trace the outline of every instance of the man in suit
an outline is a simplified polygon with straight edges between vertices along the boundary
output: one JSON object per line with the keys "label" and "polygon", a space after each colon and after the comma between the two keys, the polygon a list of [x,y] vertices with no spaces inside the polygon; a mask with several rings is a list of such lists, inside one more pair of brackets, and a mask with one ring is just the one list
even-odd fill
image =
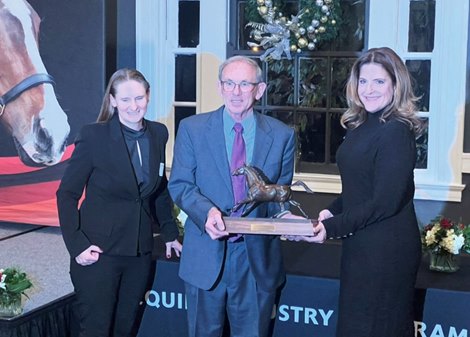
{"label": "man in suit", "polygon": [[[234,56],[220,65],[218,89],[225,105],[214,111],[193,116],[183,120],[180,124],[175,144],[173,165],[168,187],[173,200],[188,216],[185,226],[184,247],[181,260],[179,275],[185,282],[187,300],[189,337],[222,336],[226,317],[230,324],[231,335],[244,337],[267,336],[270,330],[271,316],[278,289],[285,280],[281,254],[279,236],[249,235],[230,237],[225,228],[223,216],[229,216],[236,201],[231,174],[232,152],[235,152],[236,124],[241,124],[246,162],[261,169],[272,182],[279,184],[290,184],[292,180],[295,144],[295,131],[276,119],[254,112],[253,107],[256,101],[261,98],[266,88],[261,69],[254,60],[241,56]],[[264,203],[249,213],[248,217],[269,217],[279,212],[279,205]]]}

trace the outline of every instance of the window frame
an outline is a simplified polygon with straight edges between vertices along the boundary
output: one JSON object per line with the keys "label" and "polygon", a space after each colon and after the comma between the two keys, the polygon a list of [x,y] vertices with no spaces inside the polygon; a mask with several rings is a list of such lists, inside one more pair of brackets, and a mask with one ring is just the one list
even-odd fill
{"label": "window frame", "polygon": [[[461,202],[462,192],[465,187],[462,183],[462,173],[470,171],[470,154],[463,154],[463,134],[467,64],[467,46],[468,30],[460,27],[468,27],[469,2],[465,0],[455,0],[455,4],[449,6],[445,0],[436,0],[435,36],[434,51],[430,53],[411,53],[407,52],[408,38],[409,0],[369,0],[369,18],[367,48],[386,46],[394,49],[404,60],[423,59],[431,59],[431,76],[429,112],[422,115],[429,117],[428,163],[427,169],[415,169],[416,199],[450,201]],[[136,38],[137,68],[143,71],[152,85],[151,105],[148,117],[165,123],[171,133],[167,148],[167,167],[171,165],[174,141],[174,56],[177,49],[177,1],[171,0],[160,1],[148,0],[140,0],[136,3],[137,27]],[[196,113],[213,110],[222,104],[216,90],[218,65],[226,58],[230,31],[229,9],[230,0],[205,0],[200,2],[201,18],[210,18],[201,22],[200,45],[192,51],[197,51],[197,91]],[[316,192],[337,194],[341,192],[341,181],[339,175],[296,173],[294,179],[303,180]],[[452,58],[449,60],[449,51],[452,51]]]}

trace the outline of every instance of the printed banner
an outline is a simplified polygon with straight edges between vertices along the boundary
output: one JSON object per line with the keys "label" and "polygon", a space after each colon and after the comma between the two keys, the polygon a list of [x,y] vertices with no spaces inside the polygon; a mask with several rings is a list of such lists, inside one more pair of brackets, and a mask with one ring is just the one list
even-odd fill
{"label": "printed banner", "polygon": [[104,91],[105,75],[104,59],[106,42],[104,36],[104,6],[98,1],[65,2],[60,0],[23,0],[7,1],[1,0],[0,22],[9,22],[8,26],[0,24],[0,38],[2,45],[0,52],[0,125],[0,222],[9,222],[58,226],[55,194],[65,167],[65,163],[73,151],[73,141],[82,125],[95,121]]}
{"label": "printed banner", "polygon": [[[304,276],[287,275],[287,280],[281,295],[279,303],[273,312],[276,313],[273,337],[283,337],[287,336],[306,337],[316,336],[327,337],[334,337],[337,318],[337,306],[339,286],[339,280]],[[186,301],[183,281],[177,276],[179,263],[157,260],[156,273],[152,289],[147,292],[146,300],[147,304],[139,332],[138,337],[154,337],[156,331],[163,336],[170,337],[179,337],[187,335],[186,319]],[[417,306],[415,322],[415,337],[469,337],[470,321],[467,316],[470,311],[470,293],[433,289],[424,290],[417,289],[417,302],[424,303],[422,307]]]}

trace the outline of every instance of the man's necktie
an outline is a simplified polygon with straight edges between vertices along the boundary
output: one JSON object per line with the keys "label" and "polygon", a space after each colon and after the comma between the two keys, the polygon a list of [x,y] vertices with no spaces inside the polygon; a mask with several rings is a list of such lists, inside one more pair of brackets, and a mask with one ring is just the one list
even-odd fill
{"label": "man's necktie", "polygon": [[[233,145],[232,150],[230,169],[232,173],[237,169],[245,164],[246,160],[246,154],[245,143],[242,135],[243,131],[243,126],[239,123],[235,123],[233,128],[235,132],[235,136]],[[234,196],[235,204],[244,199],[245,198],[246,190],[245,176],[243,175],[235,176],[231,175]],[[238,211],[231,214],[231,216],[239,216],[242,212],[243,206]]]}

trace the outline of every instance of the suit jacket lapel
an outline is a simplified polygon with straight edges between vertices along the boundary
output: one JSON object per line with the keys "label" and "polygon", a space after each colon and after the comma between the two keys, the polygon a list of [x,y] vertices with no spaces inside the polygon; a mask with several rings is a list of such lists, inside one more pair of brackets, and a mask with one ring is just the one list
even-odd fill
{"label": "suit jacket lapel", "polygon": [[[110,157],[117,163],[116,168],[117,168],[115,174],[122,177],[121,181],[123,185],[127,185],[128,189],[134,194],[139,193],[139,189],[132,164],[122,132],[119,120],[116,115],[112,117],[109,123],[111,138],[110,150],[111,152]],[[129,179],[129,177],[134,177],[134,179]]]}
{"label": "suit jacket lapel", "polygon": [[263,116],[255,111],[254,115],[256,120],[256,131],[255,142],[253,152],[252,165],[263,169],[268,154],[273,142],[273,138],[271,134],[272,130],[270,126],[266,122]]}
{"label": "suit jacket lapel", "polygon": [[224,183],[232,194],[232,186],[230,174],[230,169],[228,160],[227,156],[225,138],[223,126],[223,111],[224,107],[220,107],[211,117],[207,125],[205,135],[209,150],[211,154],[211,158],[217,158],[214,160],[214,164],[217,168],[222,179]]}
{"label": "suit jacket lapel", "polygon": [[[148,122],[149,128],[148,130],[150,135],[149,144],[149,167],[150,177],[149,186],[155,186],[161,178],[160,173],[160,163],[164,163],[162,156],[163,153],[161,149],[162,145],[157,134],[155,134],[155,129],[151,128]],[[162,173],[165,174],[165,172]]]}

